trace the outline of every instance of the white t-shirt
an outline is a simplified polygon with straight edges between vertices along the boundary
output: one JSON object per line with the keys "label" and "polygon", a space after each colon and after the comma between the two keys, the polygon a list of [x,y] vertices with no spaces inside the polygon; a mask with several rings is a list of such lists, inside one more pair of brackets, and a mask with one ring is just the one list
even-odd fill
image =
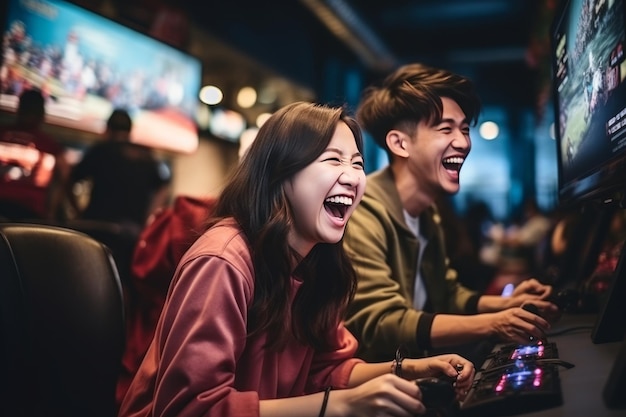
{"label": "white t-shirt", "polygon": [[420,266],[425,247],[427,243],[427,239],[420,234],[419,227],[419,217],[412,217],[407,211],[403,211],[404,215],[405,221],[409,228],[415,235],[419,242],[419,251],[417,261],[417,270],[415,280],[413,306],[416,310],[422,310],[427,300],[427,295],[421,274],[421,270]]}

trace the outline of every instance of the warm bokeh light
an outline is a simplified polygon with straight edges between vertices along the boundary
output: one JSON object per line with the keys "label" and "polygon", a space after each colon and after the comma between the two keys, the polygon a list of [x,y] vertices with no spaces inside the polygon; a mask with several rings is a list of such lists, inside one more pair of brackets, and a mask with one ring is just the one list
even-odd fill
{"label": "warm bokeh light", "polygon": [[499,133],[499,129],[498,125],[494,122],[490,121],[486,121],[481,124],[479,128],[479,132],[482,138],[486,140],[491,140],[496,139]]}
{"label": "warm bokeh light", "polygon": [[261,113],[256,119],[256,126],[260,128],[267,120],[272,115],[269,113]]}
{"label": "warm bokeh light", "polygon": [[253,106],[256,102],[257,98],[257,93],[255,89],[251,87],[244,87],[239,90],[237,97],[237,101],[238,105],[242,108],[249,108]]}
{"label": "warm bokeh light", "polygon": [[196,121],[198,125],[201,129],[208,129],[211,119],[211,111],[209,107],[203,104],[199,104],[196,111]]}
{"label": "warm bokeh light", "polygon": [[200,91],[199,95],[199,99],[204,103],[208,105],[213,105],[217,104],[221,102],[223,98],[223,92],[219,88],[215,86],[210,85],[208,86],[204,86]]}

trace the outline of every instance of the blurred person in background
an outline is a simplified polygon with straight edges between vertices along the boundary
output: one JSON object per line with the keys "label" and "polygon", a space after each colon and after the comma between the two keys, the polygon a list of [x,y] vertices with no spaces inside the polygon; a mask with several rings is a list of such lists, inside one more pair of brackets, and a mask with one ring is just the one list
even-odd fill
{"label": "blurred person in background", "polygon": [[77,212],[77,218],[111,222],[121,224],[139,231],[143,228],[149,215],[157,208],[167,204],[169,197],[169,187],[171,180],[171,173],[166,164],[155,157],[152,150],[145,146],[131,142],[130,135],[133,120],[125,109],[114,109],[108,120],[104,140],[97,143],[88,149],[79,163],[75,165],[71,173],[71,185],[87,180],[90,185],[90,192],[87,205],[83,208],[75,199],[73,205]]}
{"label": "blurred person in background", "polygon": [[[136,303],[137,296],[132,279],[131,267],[133,252],[150,213],[168,202],[171,177],[169,169],[166,164],[155,157],[151,148],[131,142],[130,136],[132,123],[129,113],[123,109],[116,109],[111,114],[107,122],[106,134],[103,140],[88,148],[83,157],[73,168],[70,179],[70,200],[77,214],[65,223],[67,227],[83,232],[108,246],[115,260],[122,284],[127,307]],[[78,195],[72,191],[78,188],[86,189],[87,204],[78,201]]]}
{"label": "blurred person in background", "polygon": [[65,156],[65,147],[53,137],[41,130],[45,120],[45,98],[39,89],[26,90],[20,95],[14,124],[0,127],[0,216],[8,220],[38,220],[55,221],[63,219],[66,184],[70,168]]}
{"label": "blurred person in background", "polygon": [[458,280],[463,286],[483,294],[496,276],[497,268],[482,261],[480,257],[480,251],[483,246],[483,242],[477,234],[481,232],[481,219],[474,217],[472,207],[468,209],[466,213],[460,214],[457,210],[450,195],[444,195],[435,202],[442,220],[441,224],[443,228],[447,254],[450,260],[450,265],[458,274]]}
{"label": "blurred person in background", "polygon": [[524,201],[520,216],[509,227],[495,226],[490,232],[493,246],[496,250],[494,262],[501,270],[515,272],[520,275],[536,275],[541,273],[543,244],[554,225],[554,219],[549,215],[543,212],[534,198],[530,197]]}

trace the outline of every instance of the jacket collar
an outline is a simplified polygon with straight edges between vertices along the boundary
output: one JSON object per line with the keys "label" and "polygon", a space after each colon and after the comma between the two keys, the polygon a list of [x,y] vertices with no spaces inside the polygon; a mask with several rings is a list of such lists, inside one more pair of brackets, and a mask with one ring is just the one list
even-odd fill
{"label": "jacket collar", "polygon": [[[395,185],[393,170],[388,166],[368,175],[365,193],[365,198],[370,197],[376,200],[381,201],[385,200],[391,202],[386,207],[387,211],[394,222],[400,225],[405,229],[410,232],[410,230],[405,221],[403,209],[399,194]],[[440,216],[435,205],[431,205],[428,209],[423,212],[419,217],[421,232],[424,236],[429,236],[435,231],[433,230],[434,224],[440,223]]]}

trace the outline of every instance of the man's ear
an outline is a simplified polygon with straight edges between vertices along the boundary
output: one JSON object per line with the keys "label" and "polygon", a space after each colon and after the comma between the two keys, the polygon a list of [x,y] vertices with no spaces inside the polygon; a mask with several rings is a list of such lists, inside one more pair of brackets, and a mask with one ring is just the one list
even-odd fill
{"label": "man's ear", "polygon": [[405,158],[408,157],[408,152],[406,149],[407,142],[409,139],[405,133],[395,129],[389,131],[386,136],[386,142],[387,146],[391,153],[397,156]]}

